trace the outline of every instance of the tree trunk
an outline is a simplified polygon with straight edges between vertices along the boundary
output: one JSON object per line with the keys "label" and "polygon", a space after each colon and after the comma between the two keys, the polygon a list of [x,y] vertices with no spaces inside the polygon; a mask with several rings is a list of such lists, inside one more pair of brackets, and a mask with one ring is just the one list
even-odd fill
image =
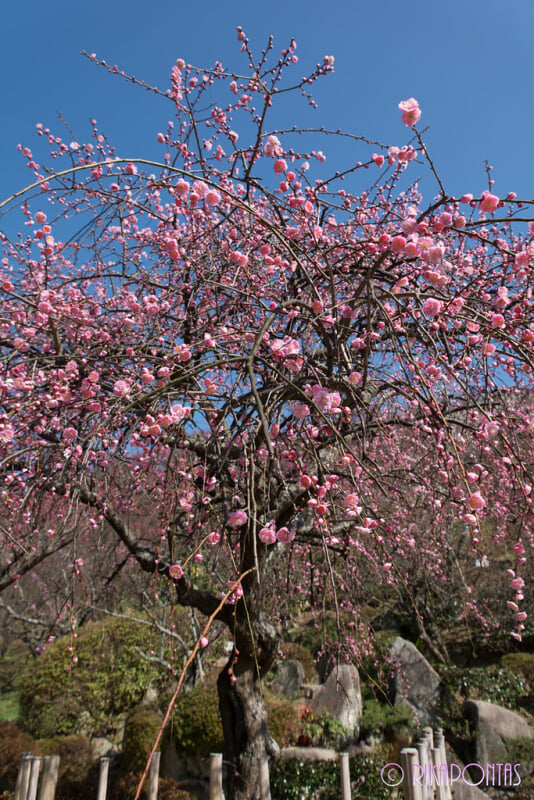
{"label": "tree trunk", "polygon": [[225,760],[227,768],[227,800],[260,800],[260,763],[264,756],[272,757],[278,755],[280,749],[269,733],[266,710],[263,701],[260,676],[266,673],[275,659],[279,641],[279,637],[273,625],[263,619],[254,624],[252,628],[244,623],[238,624],[235,629],[235,647],[218,679],[219,704],[225,741]]}

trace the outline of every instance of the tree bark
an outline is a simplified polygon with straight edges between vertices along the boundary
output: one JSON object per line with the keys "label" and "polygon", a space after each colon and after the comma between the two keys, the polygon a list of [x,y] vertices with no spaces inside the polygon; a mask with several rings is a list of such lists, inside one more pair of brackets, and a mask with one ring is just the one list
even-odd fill
{"label": "tree bark", "polygon": [[276,656],[279,642],[279,636],[274,626],[262,616],[250,624],[244,621],[236,626],[234,648],[227,663],[218,678],[219,703],[225,742],[225,761],[227,766],[226,795],[227,800],[260,800],[260,766],[262,758],[266,755],[270,758],[278,755],[279,747],[273,739],[268,728],[267,714],[264,704],[261,676],[270,668]]}

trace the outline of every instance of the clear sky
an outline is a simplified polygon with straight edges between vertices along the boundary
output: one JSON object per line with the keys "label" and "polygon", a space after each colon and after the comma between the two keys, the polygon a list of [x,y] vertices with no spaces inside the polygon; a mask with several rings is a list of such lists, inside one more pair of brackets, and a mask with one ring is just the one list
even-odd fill
{"label": "clear sky", "polygon": [[[268,0],[198,0],[188,3],[177,0],[93,0],[89,4],[68,0],[3,0],[0,36],[0,64],[2,111],[0,118],[0,199],[30,181],[32,176],[16,149],[17,142],[34,146],[37,121],[56,129],[59,110],[80,140],[89,138],[88,118],[95,118],[124,157],[145,157],[161,153],[154,138],[170,116],[170,105],[112,76],[79,55],[82,48],[166,90],[169,72],[178,56],[199,67],[210,67],[217,58],[229,69],[238,71],[244,65],[235,36],[236,26],[241,24],[255,48],[260,49],[271,32],[279,50],[294,36],[297,40],[300,76],[327,54],[335,55],[335,74],[322,80],[314,91],[320,106],[312,117],[304,104],[291,109],[291,122],[344,129],[392,144],[404,144],[409,131],[401,125],[397,102],[411,96],[417,97],[423,112],[421,123],[432,126],[426,140],[449,193],[480,192],[487,186],[483,159],[494,165],[495,191],[503,196],[512,189],[525,198],[534,197],[532,134],[534,127],[534,0],[409,0]],[[332,168],[349,166],[338,162],[339,153],[329,153],[329,140],[323,146]],[[359,160],[356,144],[353,159]]]}

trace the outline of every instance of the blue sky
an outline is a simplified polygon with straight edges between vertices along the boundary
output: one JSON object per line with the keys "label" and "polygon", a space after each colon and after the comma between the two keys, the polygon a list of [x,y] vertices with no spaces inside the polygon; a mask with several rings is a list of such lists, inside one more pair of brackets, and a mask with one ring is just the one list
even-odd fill
{"label": "blue sky", "polygon": [[[94,0],[86,4],[63,0],[3,1],[0,58],[2,121],[0,125],[0,199],[29,182],[32,176],[16,150],[17,143],[36,145],[35,123],[58,128],[56,112],[60,111],[81,141],[89,137],[88,119],[95,118],[124,157],[146,157],[162,153],[154,139],[170,117],[171,106],[105,72],[79,55],[82,48],[166,90],[169,72],[177,57],[206,68],[219,58],[230,71],[244,66],[236,39],[236,26],[241,24],[255,48],[260,49],[271,32],[279,49],[294,35],[298,44],[298,75],[302,75],[326,54],[335,55],[335,74],[321,81],[314,92],[320,107],[312,116],[304,102],[291,108],[291,122],[342,128],[392,144],[404,144],[409,131],[401,125],[397,102],[414,95],[424,111],[421,123],[432,127],[425,138],[449,193],[480,192],[487,186],[483,159],[494,165],[495,191],[502,196],[512,189],[525,198],[534,197],[532,152],[534,64],[534,2],[528,0],[457,0],[441,3],[431,0],[384,0],[375,3],[368,0],[272,0],[262,3],[252,0],[205,1],[186,4],[178,0]],[[322,143],[331,168],[346,167],[349,159],[359,160],[357,144],[342,153],[331,140]]]}

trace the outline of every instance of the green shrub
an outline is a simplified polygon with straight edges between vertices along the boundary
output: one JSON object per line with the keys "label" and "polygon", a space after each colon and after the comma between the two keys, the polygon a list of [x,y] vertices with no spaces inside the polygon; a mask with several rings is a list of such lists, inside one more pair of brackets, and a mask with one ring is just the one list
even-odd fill
{"label": "green shrub", "polygon": [[[224,748],[223,731],[220,716],[216,679],[216,675],[212,674],[201,684],[197,686],[179,699],[173,712],[169,730],[169,734],[178,750],[192,754],[207,755],[212,752],[222,752]],[[296,742],[301,731],[301,710],[298,704],[266,690],[265,701],[271,733],[280,746],[287,746]]]}
{"label": "green shrub", "polygon": [[85,735],[71,735],[67,736],[57,736],[37,741],[43,755],[59,755],[60,759],[56,796],[56,800],[70,800],[70,798],[79,798],[90,797],[96,790],[96,769],[93,764],[90,740]]}
{"label": "green shrub", "polygon": [[360,732],[363,739],[375,734],[380,734],[388,741],[392,741],[396,734],[400,733],[404,729],[409,728],[414,726],[413,714],[411,708],[401,705],[395,706],[385,703],[380,703],[373,699],[367,699],[363,704]]}
{"label": "green shrub", "polygon": [[458,695],[463,699],[476,699],[495,703],[513,710],[517,708],[519,699],[525,694],[526,686],[526,679],[521,675],[515,674],[502,667],[492,665],[485,667],[462,668],[450,666],[438,666],[437,668],[444,685],[454,694]]}
{"label": "green shrub", "polygon": [[133,772],[143,772],[162,724],[162,719],[156,712],[146,709],[140,709],[131,714],[126,721],[123,748],[123,770]]}
{"label": "green shrub", "polygon": [[206,755],[212,752],[222,752],[224,745],[223,733],[219,710],[217,689],[215,676],[210,676],[207,680],[197,686],[179,699],[173,712],[170,725],[170,735],[178,750],[188,753]]}
{"label": "green shrub", "polygon": [[268,715],[268,721],[270,732],[280,747],[286,747],[296,743],[301,732],[302,726],[301,712],[302,708],[299,703],[295,703],[285,698],[266,691],[265,696],[265,703]]}
{"label": "green shrub", "polygon": [[338,748],[348,740],[352,738],[352,732],[343,726],[339,721],[324,711],[319,714],[307,710],[303,716],[301,722],[301,732],[304,737],[309,737],[313,746],[331,748]]}
{"label": "green shrub", "polygon": [[40,755],[41,751],[35,740],[29,735],[18,728],[14,723],[6,721],[0,720],[0,792],[14,790],[21,758],[24,753],[30,753],[33,755]]}
{"label": "green shrub", "polygon": [[527,684],[527,688],[530,694],[534,694],[534,654],[528,653],[512,653],[504,655],[501,659],[501,664],[504,669],[515,674],[523,677]]}
{"label": "green shrub", "polygon": [[[271,791],[273,800],[340,800],[340,761],[318,761],[312,762],[291,759],[276,761],[271,771]],[[392,790],[382,782],[380,774],[385,762],[381,756],[361,755],[350,759],[351,789],[353,800],[390,800]]]}
{"label": "green shrub", "polygon": [[[87,734],[106,735],[113,727],[113,718],[129,710],[140,702],[146,689],[158,679],[161,671],[154,665],[141,657],[134,648],[146,646],[146,631],[133,623],[120,619],[108,619],[97,623],[89,623],[80,629],[72,652],[70,636],[52,643],[27,671],[22,679],[20,696],[21,724],[25,730],[37,737],[50,737],[58,734],[65,735],[79,732],[78,721],[82,711],[88,716]],[[73,652],[79,661],[73,666]]]}

